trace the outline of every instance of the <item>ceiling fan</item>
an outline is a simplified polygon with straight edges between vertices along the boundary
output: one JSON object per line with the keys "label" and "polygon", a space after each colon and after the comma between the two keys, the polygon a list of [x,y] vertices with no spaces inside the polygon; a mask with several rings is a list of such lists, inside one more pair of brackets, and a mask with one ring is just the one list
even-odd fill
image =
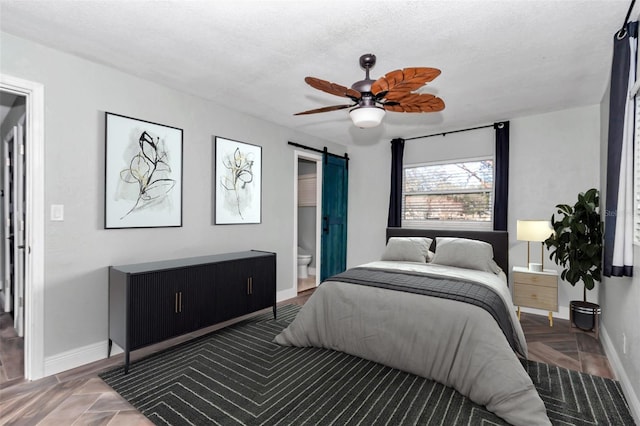
{"label": "ceiling fan", "polygon": [[374,127],[380,124],[386,111],[416,113],[442,111],[445,107],[443,100],[435,95],[415,93],[414,91],[436,78],[441,73],[440,69],[423,67],[412,67],[390,72],[377,80],[370,79],[369,72],[376,64],[376,56],[372,54],[363,54],[359,60],[360,66],[366,71],[365,79],[355,82],[350,88],[313,77],[306,77],[305,82],[314,88],[334,95],[349,98],[354,103],[319,108],[297,113],[293,115],[303,115],[319,113],[343,109],[352,108],[349,113],[355,125],[362,128]]}

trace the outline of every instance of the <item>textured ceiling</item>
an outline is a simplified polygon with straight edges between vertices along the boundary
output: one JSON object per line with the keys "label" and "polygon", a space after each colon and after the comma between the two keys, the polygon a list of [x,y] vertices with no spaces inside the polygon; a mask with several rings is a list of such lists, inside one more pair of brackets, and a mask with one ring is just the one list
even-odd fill
{"label": "textured ceiling", "polygon": [[[496,121],[601,102],[609,76],[613,35],[623,21],[630,1],[613,0],[565,1],[510,0],[506,1],[283,1],[245,1],[241,0],[191,1],[164,0],[148,1],[12,1],[0,0],[0,30],[47,45],[210,100],[221,105],[331,141],[362,146],[397,137],[410,137],[492,123]],[[347,110],[293,117],[294,112],[344,103],[345,99],[317,91],[304,83],[304,76],[313,76],[348,86],[364,77],[357,60],[363,53],[374,53],[378,60],[370,76],[375,79],[394,69],[417,66],[441,68],[442,74],[420,91],[439,95],[446,103],[445,111],[427,114],[387,113],[380,127],[360,130],[351,124]]]}

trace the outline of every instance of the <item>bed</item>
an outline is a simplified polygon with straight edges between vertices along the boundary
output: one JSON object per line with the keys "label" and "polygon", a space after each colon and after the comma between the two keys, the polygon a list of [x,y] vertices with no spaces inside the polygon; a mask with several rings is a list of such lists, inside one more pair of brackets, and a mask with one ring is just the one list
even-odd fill
{"label": "bed", "polygon": [[526,342],[512,305],[505,272],[508,268],[508,236],[507,232],[479,231],[444,231],[387,228],[387,243],[382,259],[353,268],[329,278],[322,283],[301,309],[292,323],[274,339],[280,345],[307,347],[320,347],[344,352],[437,381],[453,388],[514,425],[550,425],[545,407],[518,357],[527,357]]}

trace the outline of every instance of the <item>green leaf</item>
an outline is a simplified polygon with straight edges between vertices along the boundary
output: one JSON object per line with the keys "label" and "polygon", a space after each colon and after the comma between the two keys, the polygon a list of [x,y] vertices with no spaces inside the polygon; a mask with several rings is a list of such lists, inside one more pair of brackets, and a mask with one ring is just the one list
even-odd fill
{"label": "green leaf", "polygon": [[590,275],[586,275],[583,277],[583,281],[585,286],[588,290],[592,290],[594,288],[595,284],[593,279]]}
{"label": "green leaf", "polygon": [[602,230],[603,226],[598,210],[599,204],[599,193],[597,189],[593,188],[578,194],[578,201],[572,206],[565,204],[556,204],[558,217],[553,213],[550,221],[555,232],[543,242],[550,251],[549,258],[564,268],[560,277],[574,286],[578,281],[582,281],[586,289],[592,290],[596,281],[600,281],[601,277],[602,250],[603,238]]}

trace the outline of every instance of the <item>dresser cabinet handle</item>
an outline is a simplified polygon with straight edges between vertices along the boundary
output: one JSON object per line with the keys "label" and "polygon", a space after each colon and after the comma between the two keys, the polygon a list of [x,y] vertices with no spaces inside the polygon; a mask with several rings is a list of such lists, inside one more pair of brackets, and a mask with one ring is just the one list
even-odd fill
{"label": "dresser cabinet handle", "polygon": [[174,312],[177,313],[181,313],[182,311],[182,292],[176,292],[175,295],[175,305]]}

